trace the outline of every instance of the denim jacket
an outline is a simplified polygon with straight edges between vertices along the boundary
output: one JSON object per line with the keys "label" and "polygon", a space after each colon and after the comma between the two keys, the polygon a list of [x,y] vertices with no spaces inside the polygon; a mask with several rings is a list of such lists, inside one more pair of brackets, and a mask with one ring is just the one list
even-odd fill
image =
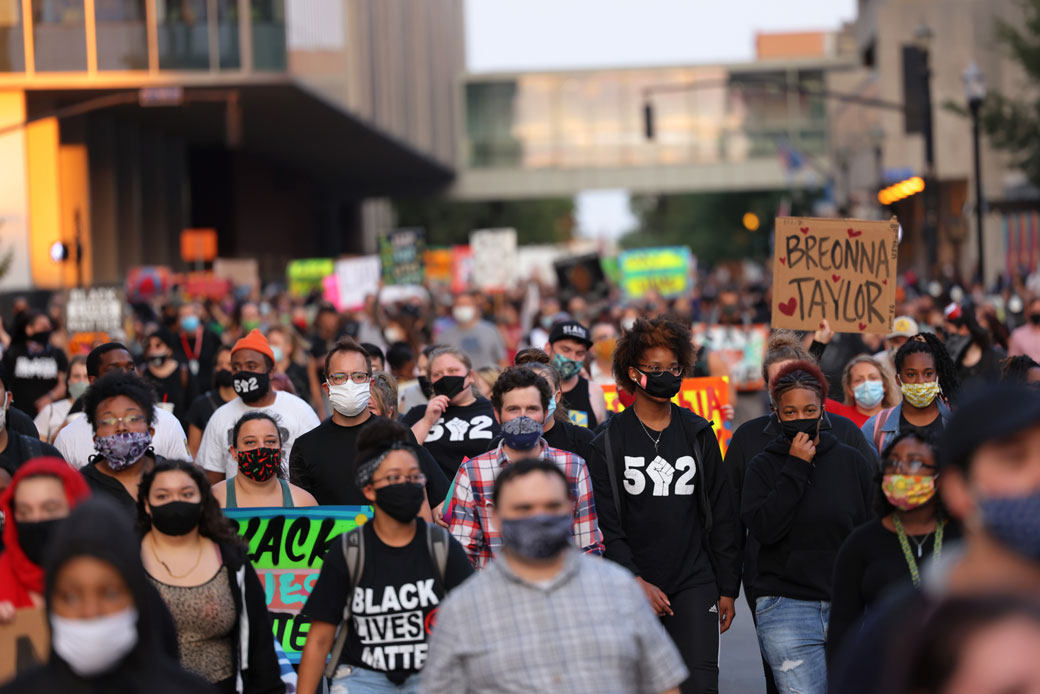
{"label": "denim jacket", "polygon": [[[875,449],[879,460],[881,454],[898,434],[900,418],[901,418],[902,402],[892,408],[879,412],[868,419],[861,428],[862,433],[871,447]],[[941,399],[936,400],[943,426],[947,425],[951,415],[951,410]],[[878,429],[881,434],[881,446],[877,447],[875,441],[875,424],[878,419],[886,414],[887,411],[888,415]]]}

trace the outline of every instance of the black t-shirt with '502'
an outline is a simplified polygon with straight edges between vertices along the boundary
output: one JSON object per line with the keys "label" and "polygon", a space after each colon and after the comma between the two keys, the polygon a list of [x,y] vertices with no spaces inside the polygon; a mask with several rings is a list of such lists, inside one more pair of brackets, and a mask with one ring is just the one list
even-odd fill
{"label": "black t-shirt with '502'", "polygon": [[378,539],[371,522],[364,525],[365,560],[361,578],[353,595],[349,595],[350,580],[340,539],[333,541],[325,557],[322,569],[302,612],[311,619],[333,624],[340,624],[347,598],[351,600],[351,620],[349,633],[340,663],[384,672],[400,681],[422,668],[427,656],[429,634],[435,622],[435,613],[446,594],[474,572],[458,541],[450,539],[443,589],[437,585],[435,569],[426,541],[427,526],[421,519],[417,519],[417,530],[412,542],[403,547],[390,547]]}
{"label": "black t-shirt with '502'", "polygon": [[[482,396],[468,406],[450,406],[430,430],[423,445],[433,456],[444,471],[449,480],[454,478],[463,459],[478,456],[489,450],[492,442],[500,433],[500,428],[495,418],[491,402]],[[410,427],[424,417],[426,405],[413,407],[402,419],[405,424]]]}

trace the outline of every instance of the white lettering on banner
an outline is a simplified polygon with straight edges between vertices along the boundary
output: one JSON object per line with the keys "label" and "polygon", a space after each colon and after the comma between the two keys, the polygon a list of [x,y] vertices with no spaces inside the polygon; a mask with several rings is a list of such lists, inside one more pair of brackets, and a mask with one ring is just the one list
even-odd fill
{"label": "white lettering on banner", "polygon": [[[625,456],[624,487],[629,494],[635,496],[640,494],[646,489],[646,476],[653,482],[653,496],[668,496],[672,494],[679,496],[693,495],[696,486],[690,482],[696,474],[696,462],[692,456],[683,456],[678,458],[674,467],[658,455],[647,467],[643,456]],[[676,470],[685,471],[676,481],[674,491],[670,490]]]}
{"label": "white lettering on banner", "polygon": [[470,420],[466,420],[456,417],[446,423],[442,416],[431,428],[424,442],[433,442],[438,440],[443,436],[445,427],[449,430],[450,434],[449,440],[453,442],[463,441],[467,439],[474,440],[484,439],[489,440],[493,438],[492,432],[489,430],[493,423],[492,418],[486,415],[479,415]]}
{"label": "white lettering on banner", "polygon": [[20,379],[39,379],[43,380],[52,379],[56,379],[58,375],[58,366],[56,360],[52,357],[33,357],[19,356],[16,361],[14,377]]}

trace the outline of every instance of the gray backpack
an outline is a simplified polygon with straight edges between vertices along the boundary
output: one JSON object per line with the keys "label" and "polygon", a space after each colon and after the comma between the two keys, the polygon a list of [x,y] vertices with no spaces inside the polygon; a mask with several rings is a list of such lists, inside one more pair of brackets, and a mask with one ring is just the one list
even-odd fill
{"label": "gray backpack", "polygon": [[[354,529],[341,535],[341,547],[346,563],[350,585],[344,608],[342,621],[337,632],[324,675],[331,679],[338,667],[350,628],[351,606],[354,594],[363,574],[365,562],[365,546],[362,525]],[[426,531],[427,548],[434,565],[435,586],[440,588],[440,592],[444,594],[444,579],[450,543],[450,536],[447,530],[434,524],[426,524]]]}

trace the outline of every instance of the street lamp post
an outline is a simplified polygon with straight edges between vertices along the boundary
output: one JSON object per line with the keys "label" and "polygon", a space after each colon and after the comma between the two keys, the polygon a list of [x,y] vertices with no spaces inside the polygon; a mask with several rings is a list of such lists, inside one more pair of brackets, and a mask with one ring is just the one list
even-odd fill
{"label": "street lamp post", "polygon": [[983,219],[985,206],[981,176],[980,147],[980,111],[986,95],[986,87],[983,75],[976,63],[972,62],[963,75],[965,94],[969,107],[972,120],[975,194],[975,212],[978,259],[978,274],[980,282],[985,286],[984,242]]}

